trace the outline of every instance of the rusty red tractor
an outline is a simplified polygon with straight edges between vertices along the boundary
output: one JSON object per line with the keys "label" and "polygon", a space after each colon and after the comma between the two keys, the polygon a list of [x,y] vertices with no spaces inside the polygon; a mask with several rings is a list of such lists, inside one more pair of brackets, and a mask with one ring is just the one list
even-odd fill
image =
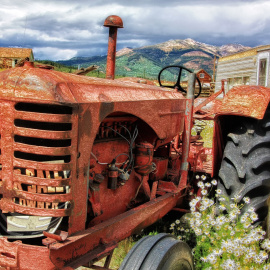
{"label": "rusty red tractor", "polygon": [[[114,80],[115,58],[117,28],[123,27],[122,20],[116,16],[109,16],[104,23],[110,28],[106,79],[94,78],[64,73],[36,67],[30,62],[25,62],[24,66],[10,69],[0,73],[1,144],[0,173],[0,269],[24,270],[61,269],[75,269],[80,266],[87,265],[95,269],[108,269],[112,252],[119,242],[152,224],[173,210],[185,213],[192,194],[201,192],[196,187],[196,176],[204,176],[217,179],[220,187],[228,196],[249,196],[261,219],[269,222],[268,210],[270,189],[270,121],[269,112],[270,89],[259,86],[241,86],[233,88],[221,99],[217,98],[224,89],[207,99],[197,98],[194,103],[195,74],[190,75],[186,97],[181,92],[181,74],[185,68],[177,67],[178,76],[171,88]],[[193,269],[192,257],[186,245],[166,234],[144,238],[129,255],[121,269],[171,269],[171,265],[177,265],[178,269]],[[214,122],[213,142],[211,147],[205,148],[199,134],[190,135],[195,122],[207,120]],[[94,262],[107,256],[104,267],[95,266]],[[170,66],[161,72],[169,72]]]}

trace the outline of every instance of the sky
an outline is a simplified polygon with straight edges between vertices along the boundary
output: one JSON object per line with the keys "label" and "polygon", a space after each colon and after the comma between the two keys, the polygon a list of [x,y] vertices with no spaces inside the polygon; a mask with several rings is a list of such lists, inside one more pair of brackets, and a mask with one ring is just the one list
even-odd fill
{"label": "sky", "polygon": [[75,57],[87,57],[107,54],[108,30],[103,24],[106,18],[111,15],[117,15],[121,17],[125,27],[118,30],[117,50],[127,47],[134,48],[161,43],[170,40],[191,38],[197,41],[218,46],[234,43],[252,47],[262,45],[270,44],[270,0],[138,0],[53,0],[1,0],[0,11],[0,47],[16,47],[33,48],[35,60],[65,60]]}

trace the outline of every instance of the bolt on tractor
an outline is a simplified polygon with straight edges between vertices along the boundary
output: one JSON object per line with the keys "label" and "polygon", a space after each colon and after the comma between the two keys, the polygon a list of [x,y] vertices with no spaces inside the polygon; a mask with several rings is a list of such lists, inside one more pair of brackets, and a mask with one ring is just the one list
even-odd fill
{"label": "bolt on tractor", "polygon": [[[198,97],[201,89],[195,91],[196,77],[194,73],[190,73],[187,91],[181,85],[183,74],[189,71],[179,65],[163,68],[158,76],[161,86],[114,79],[117,29],[123,27],[123,21],[117,16],[109,16],[103,25],[109,28],[109,41],[106,79],[96,78],[59,72],[26,61],[23,66],[6,70],[0,73],[0,133],[1,137],[0,180],[0,269],[23,270],[75,269],[82,265],[98,269],[109,269],[111,254],[117,243],[159,220],[170,211],[188,212],[188,202],[199,192],[196,183],[198,177],[214,178],[227,196],[249,196],[262,222],[266,223],[269,231],[270,157],[270,89],[259,86],[239,86],[232,89],[222,98],[216,98],[223,93],[224,88],[207,99]],[[120,269],[194,269],[191,253],[187,245],[167,234],[160,234],[156,236],[143,238],[127,257]],[[213,138],[211,146],[204,146],[200,134],[203,121],[213,121]],[[104,267],[93,265],[96,261],[107,256]],[[170,78],[164,83],[165,72]],[[197,134],[191,133],[195,125]]]}

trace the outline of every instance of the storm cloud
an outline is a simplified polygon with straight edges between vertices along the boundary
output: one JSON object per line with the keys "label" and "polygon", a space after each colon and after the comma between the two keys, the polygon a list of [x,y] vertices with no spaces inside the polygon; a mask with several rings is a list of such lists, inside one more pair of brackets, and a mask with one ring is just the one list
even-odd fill
{"label": "storm cloud", "polygon": [[267,30],[270,23],[270,2],[266,0],[248,1],[236,0],[232,1],[206,0],[181,1],[173,0],[139,0],[133,1],[119,0],[115,1],[103,0],[84,1],[64,0],[11,0],[2,0],[0,8],[1,15],[0,28],[0,47],[15,47],[13,46],[32,48],[36,59],[64,60],[79,56],[105,55],[107,51],[108,28],[103,27],[104,19],[110,15],[119,15],[124,21],[124,29],[119,29],[117,50],[127,47],[139,47],[164,42],[171,39],[180,39],[191,38],[197,41],[215,45],[221,45],[235,43],[253,47],[259,45],[270,44],[270,35]]}

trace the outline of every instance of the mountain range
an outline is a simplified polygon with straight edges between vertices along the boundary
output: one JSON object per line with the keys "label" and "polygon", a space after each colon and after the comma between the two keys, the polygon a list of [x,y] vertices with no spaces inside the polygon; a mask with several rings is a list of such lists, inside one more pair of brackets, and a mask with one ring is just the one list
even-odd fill
{"label": "mountain range", "polygon": [[[214,62],[215,57],[220,57],[250,49],[251,48],[238,44],[230,44],[219,46],[210,45],[196,41],[189,38],[184,40],[170,40],[159,44],[137,48],[125,48],[118,51],[116,55],[116,75],[127,77],[139,77],[151,79],[156,79],[160,70],[166,66],[171,65],[182,65],[189,69],[196,70],[203,69],[211,75],[213,74]],[[91,65],[97,65],[99,72],[106,72],[106,56],[94,56],[92,57],[75,57],[68,60],[61,60],[56,62],[69,66],[87,67]]]}

